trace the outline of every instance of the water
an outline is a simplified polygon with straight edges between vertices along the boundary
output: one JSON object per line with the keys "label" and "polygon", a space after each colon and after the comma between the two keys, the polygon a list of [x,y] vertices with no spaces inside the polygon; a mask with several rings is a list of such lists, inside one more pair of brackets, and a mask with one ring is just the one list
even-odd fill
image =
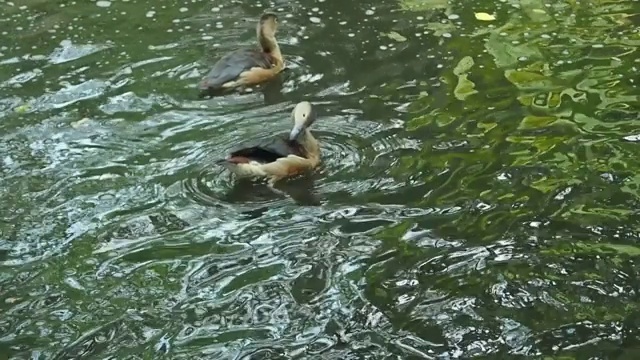
{"label": "water", "polygon": [[[360,2],[303,0],[272,3],[208,1],[66,1],[16,0],[0,2],[0,199],[0,356],[13,359],[269,359],[436,359],[528,355],[586,359],[633,358],[638,349],[639,185],[638,169],[640,5],[633,1],[541,1],[537,0]],[[213,163],[239,142],[287,131],[291,106],[302,99],[316,103],[320,117],[314,129],[323,146],[323,165],[314,175],[285,184],[290,197],[275,195],[263,186],[240,184]],[[238,46],[252,46],[254,22],[264,9],[276,10],[282,20],[278,35],[290,71],[264,92],[198,101],[196,84],[219,55]]]}

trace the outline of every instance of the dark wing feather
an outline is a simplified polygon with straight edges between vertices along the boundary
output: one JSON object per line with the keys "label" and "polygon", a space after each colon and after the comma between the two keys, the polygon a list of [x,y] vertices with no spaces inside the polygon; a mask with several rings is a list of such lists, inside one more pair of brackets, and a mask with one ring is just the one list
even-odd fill
{"label": "dark wing feather", "polygon": [[215,63],[213,67],[210,71],[203,79],[200,84],[201,90],[214,89],[219,89],[224,84],[230,81],[237,79],[241,73],[254,67],[259,67],[267,69],[272,67],[270,55],[259,50],[255,49],[241,49],[229,53],[225,55]]}
{"label": "dark wing feather", "polygon": [[295,141],[291,141],[283,137],[274,137],[274,138],[262,140],[257,142],[249,143],[245,144],[241,149],[236,150],[231,153],[229,159],[234,158],[241,158],[266,163],[275,161],[279,158],[286,157],[289,155],[296,155],[301,157],[305,157],[305,151],[299,143]]}

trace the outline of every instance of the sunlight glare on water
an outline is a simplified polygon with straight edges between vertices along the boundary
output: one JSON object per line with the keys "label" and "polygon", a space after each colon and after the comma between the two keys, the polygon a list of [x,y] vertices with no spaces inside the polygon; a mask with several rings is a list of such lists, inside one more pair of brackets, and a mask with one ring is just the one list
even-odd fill
{"label": "sunlight glare on water", "polygon": [[[0,354],[9,359],[152,358],[191,359],[411,359],[443,359],[502,356],[596,359],[632,358],[638,345],[637,283],[640,230],[637,214],[640,164],[638,160],[640,4],[632,1],[453,0],[242,2],[200,1],[71,1],[14,0],[0,2],[0,199]],[[313,131],[322,144],[322,165],[312,174],[283,183],[288,196],[277,194],[264,185],[239,182],[215,162],[240,143],[290,131],[291,107],[303,99],[313,102],[319,113]],[[266,9],[279,14],[278,36],[288,69],[277,81],[250,93],[199,100],[196,85],[223,53],[255,44],[255,22]]]}

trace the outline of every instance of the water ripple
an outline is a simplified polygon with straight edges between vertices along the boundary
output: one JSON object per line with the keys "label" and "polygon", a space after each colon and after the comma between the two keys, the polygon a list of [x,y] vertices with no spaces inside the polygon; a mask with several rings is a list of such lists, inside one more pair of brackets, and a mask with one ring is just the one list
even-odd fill
{"label": "water ripple", "polygon": [[[0,2],[4,17],[0,22],[0,129],[0,298],[0,352],[10,358],[327,358],[411,358],[442,359],[515,356],[589,358],[624,358],[637,335],[635,313],[638,246],[637,106],[637,2],[503,2],[440,1],[366,4],[314,2],[226,3],[215,0],[142,3],[118,1],[56,3],[43,1]],[[215,163],[240,143],[289,132],[292,105],[304,99],[315,103],[319,117],[313,129],[322,146],[322,165],[311,174],[282,182],[287,196],[274,193],[265,184],[241,182]],[[255,23],[266,7],[280,16],[278,35],[288,68],[276,81],[252,93],[198,100],[195,84],[223,52],[255,44]],[[496,17],[493,21],[478,20],[480,10]]]}

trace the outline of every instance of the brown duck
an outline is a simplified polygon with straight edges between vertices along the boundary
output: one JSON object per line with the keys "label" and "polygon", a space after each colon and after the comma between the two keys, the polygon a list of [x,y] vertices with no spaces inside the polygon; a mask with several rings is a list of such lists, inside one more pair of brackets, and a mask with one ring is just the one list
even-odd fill
{"label": "brown duck", "polygon": [[266,13],[261,16],[256,28],[257,37],[260,48],[256,49],[241,49],[228,53],[218,60],[209,73],[200,81],[199,88],[201,97],[221,94],[236,89],[242,89],[268,81],[280,73],[284,68],[284,60],[278,43],[275,37],[278,25],[278,17],[272,13]]}
{"label": "brown duck", "polygon": [[278,180],[296,175],[316,168],[320,162],[320,149],[318,141],[314,138],[309,129],[316,119],[316,115],[312,106],[309,102],[305,101],[297,104],[292,112],[293,127],[288,136],[280,136],[250,144],[246,144],[239,149],[232,152],[222,163],[239,178],[267,178],[271,187]]}

